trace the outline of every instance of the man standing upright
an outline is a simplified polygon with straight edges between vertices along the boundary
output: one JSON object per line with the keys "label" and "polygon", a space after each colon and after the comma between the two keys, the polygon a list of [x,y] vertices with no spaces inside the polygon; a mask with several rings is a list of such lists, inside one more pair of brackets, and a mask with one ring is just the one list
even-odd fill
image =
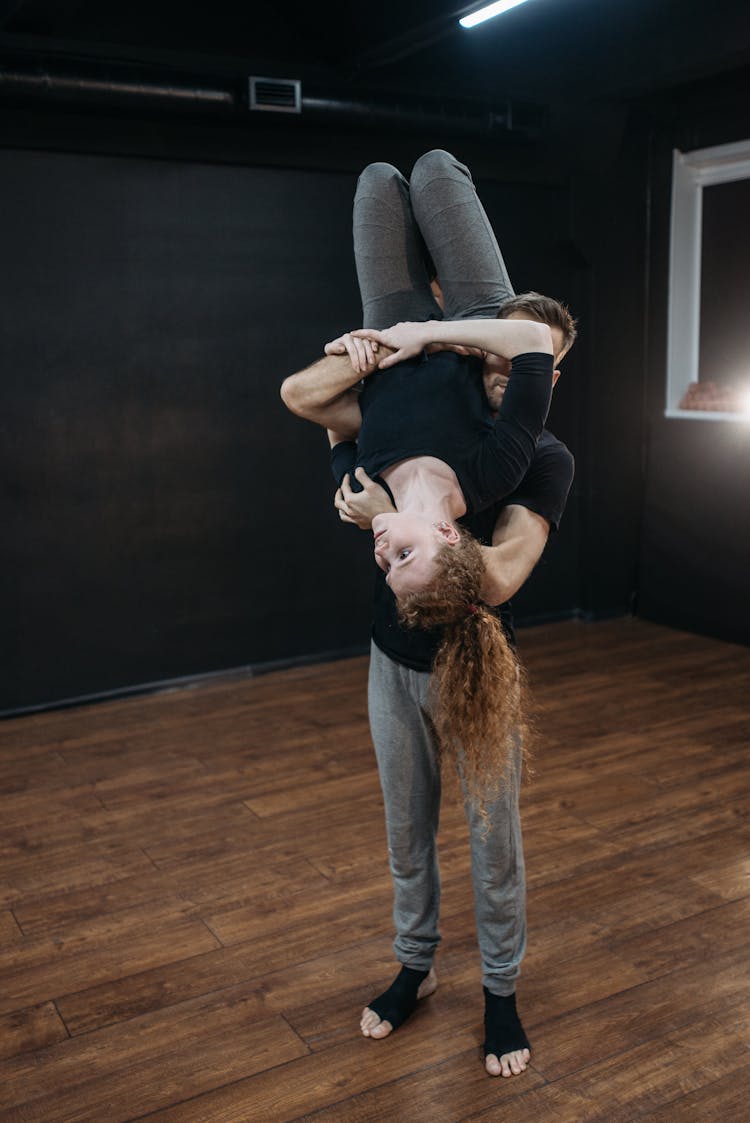
{"label": "man standing upright", "polygon": [[[390,164],[371,164],[360,177],[354,203],[354,242],[365,329],[384,329],[398,319],[418,321],[502,316],[548,323],[554,334],[558,360],[574,340],[575,328],[570,315],[556,302],[534,293],[514,298],[504,263],[467,168],[447,152],[429,152],[415,164],[410,183]],[[361,1017],[362,1034],[376,1040],[391,1034],[438,985],[433,962],[439,940],[440,881],[436,841],[441,793],[440,754],[432,718],[432,667],[441,636],[403,626],[383,571],[377,572],[369,688],[370,723],[384,797],[391,872],[394,886],[395,955],[402,968],[390,988],[369,1003]],[[483,807],[467,795],[465,806],[470,830],[472,871],[485,1000],[485,1066],[490,1075],[519,1075],[529,1062],[529,1043],[516,1010],[515,989],[525,945],[525,880],[519,810],[522,746],[518,736],[503,785]],[[572,457],[563,444],[544,431],[524,482],[501,504],[464,521],[484,545],[485,574],[482,597],[495,607],[509,636],[513,633],[508,601],[531,573],[562,513],[572,478]],[[336,383],[333,442],[356,431],[359,406],[353,384],[362,373],[374,375],[378,357],[361,351],[362,331],[335,341],[326,348],[333,355],[348,352],[358,365],[348,389]],[[356,483],[347,476],[336,498],[342,517],[363,527],[392,506],[387,493],[358,469]],[[485,356],[486,411],[498,409],[508,380],[508,365],[494,356]],[[446,308],[438,306],[429,283],[437,273]],[[312,396],[331,392],[324,379],[310,380]],[[310,418],[326,424],[326,413],[312,408]]]}

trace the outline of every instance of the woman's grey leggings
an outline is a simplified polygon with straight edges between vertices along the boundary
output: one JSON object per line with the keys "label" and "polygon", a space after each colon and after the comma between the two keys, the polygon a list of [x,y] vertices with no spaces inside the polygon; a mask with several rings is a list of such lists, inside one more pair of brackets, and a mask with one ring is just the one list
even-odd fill
{"label": "woman's grey leggings", "polygon": [[[409,182],[391,164],[375,163],[360,175],[354,202],[353,227],[356,265],[362,299],[364,327],[385,328],[401,320],[454,319],[495,316],[501,302],[514,294],[500,250],[467,168],[446,151],[427,152],[416,162]],[[400,962],[423,971],[430,967],[439,939],[440,881],[436,845],[441,793],[433,726],[429,716],[430,673],[414,671],[390,659],[373,644],[369,689],[370,722],[384,797],[391,871],[394,885],[395,954]],[[516,760],[502,794],[487,808],[492,828],[488,835],[475,807],[467,803],[477,928],[483,967],[483,983],[493,994],[513,994],[525,946],[525,884],[518,802],[521,760]],[[444,314],[434,299],[429,280],[436,274],[440,282],[445,305]]]}
{"label": "woman's grey leggings", "polygon": [[[514,293],[490,223],[480,202],[468,168],[446,151],[436,150],[424,154],[414,166],[410,182],[393,166],[384,162],[369,165],[359,178],[353,207],[353,234],[356,266],[363,308],[363,326],[381,329],[403,320],[454,319],[495,316],[500,304]],[[445,307],[443,314],[432,293],[429,282],[436,272],[442,289]]]}
{"label": "woman's grey leggings", "polygon": [[[394,888],[395,958],[413,969],[428,970],[440,939],[438,925],[441,889],[436,842],[440,805],[440,775],[434,731],[430,716],[430,673],[413,670],[391,660],[372,643],[369,680],[369,718],[384,799],[390,864]],[[474,802],[464,802],[469,827],[476,923],[483,970],[483,985],[495,995],[513,994],[526,942],[524,865],[519,810],[520,744],[499,797],[487,805],[490,828],[488,832]]]}

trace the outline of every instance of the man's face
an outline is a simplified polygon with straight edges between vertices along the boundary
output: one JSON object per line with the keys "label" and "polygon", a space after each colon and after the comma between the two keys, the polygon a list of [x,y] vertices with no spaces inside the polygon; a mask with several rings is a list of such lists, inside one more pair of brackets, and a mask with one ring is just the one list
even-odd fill
{"label": "man's face", "polygon": [[[493,413],[498,413],[510,375],[511,361],[488,352],[484,360],[483,375],[485,391],[488,402]],[[550,329],[555,350],[555,365],[559,364],[568,349],[564,344],[563,331],[558,327],[551,327]],[[506,319],[524,320],[529,318],[521,313],[513,312]],[[559,376],[559,370],[555,370],[553,377],[553,386]]]}

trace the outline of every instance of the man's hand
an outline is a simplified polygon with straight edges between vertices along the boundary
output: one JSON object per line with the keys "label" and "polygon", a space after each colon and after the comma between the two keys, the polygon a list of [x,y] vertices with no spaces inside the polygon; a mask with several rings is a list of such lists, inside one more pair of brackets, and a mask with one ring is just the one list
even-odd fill
{"label": "man's hand", "polygon": [[434,326],[432,321],[422,323],[418,322],[402,322],[382,331],[371,329],[358,329],[350,334],[361,341],[368,340],[372,343],[381,344],[394,349],[395,353],[379,361],[379,369],[383,370],[403,360],[419,354],[434,338]]}
{"label": "man's hand", "polygon": [[352,333],[346,333],[326,344],[324,350],[326,355],[339,355],[348,354],[352,365],[353,369],[363,376],[369,375],[378,368],[378,343],[367,338],[360,338]]}
{"label": "man's hand", "polygon": [[354,524],[361,529],[367,530],[371,528],[372,520],[377,514],[395,512],[395,508],[384,489],[370,478],[362,467],[355,469],[355,477],[363,486],[364,490],[360,492],[352,492],[348,473],[344,478],[341,486],[336,493],[334,504],[342,521]]}

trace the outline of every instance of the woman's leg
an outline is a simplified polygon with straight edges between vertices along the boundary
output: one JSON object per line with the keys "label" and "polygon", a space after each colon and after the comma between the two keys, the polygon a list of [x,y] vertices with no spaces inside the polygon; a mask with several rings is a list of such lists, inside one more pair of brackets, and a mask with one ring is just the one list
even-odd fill
{"label": "woman's leg", "polygon": [[494,317],[500,304],[514,294],[504,261],[488,218],[478,197],[468,168],[446,151],[434,150],[422,156],[414,166],[409,185],[412,211],[435,267],[444,297],[444,315],[446,319]]}
{"label": "woman's leg", "polygon": [[431,291],[424,242],[411,209],[408,183],[395,167],[386,163],[374,163],[365,168],[359,179],[355,195],[353,213],[353,232],[355,259],[363,309],[363,326],[381,329],[403,320],[421,321],[442,318],[442,313]]}

